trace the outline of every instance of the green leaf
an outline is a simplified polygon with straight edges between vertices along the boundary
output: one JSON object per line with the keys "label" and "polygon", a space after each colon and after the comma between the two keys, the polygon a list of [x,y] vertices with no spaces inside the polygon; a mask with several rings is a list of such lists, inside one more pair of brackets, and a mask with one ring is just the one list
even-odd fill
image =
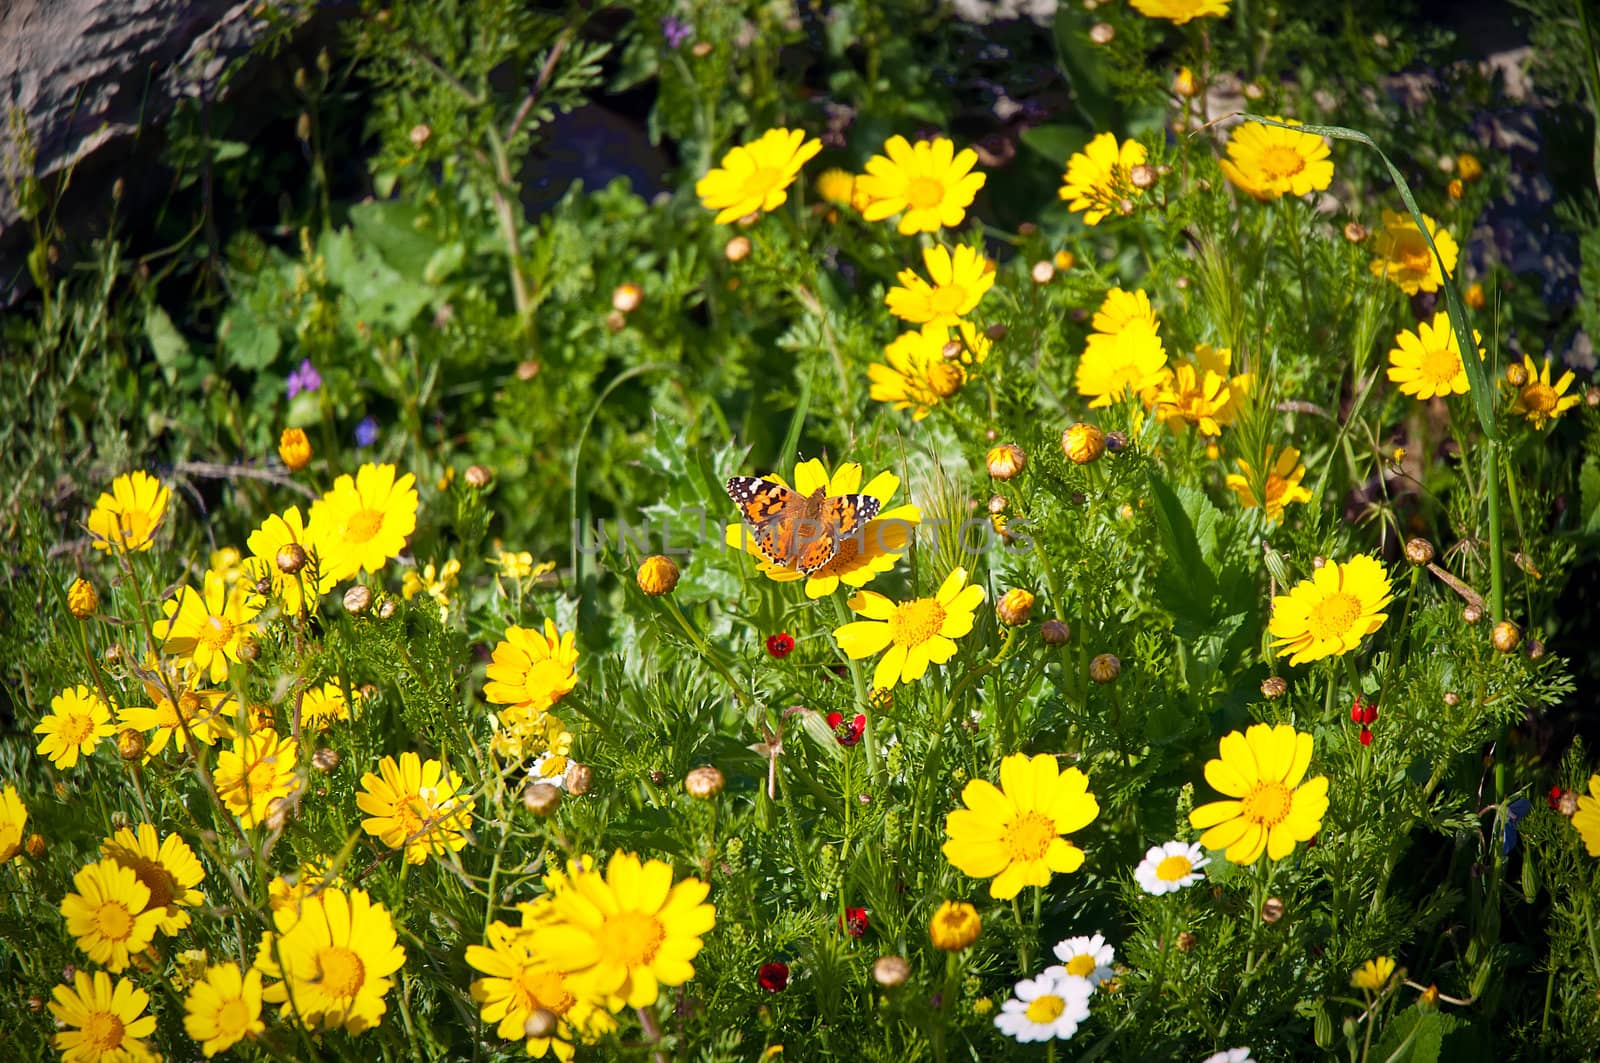
{"label": "green leaf", "polygon": [[419,229],[418,225],[423,216],[417,207],[399,201],[375,201],[358,205],[350,209],[350,220],[357,235],[378,252],[386,263],[401,274],[413,278],[420,278],[440,249],[440,242],[427,232]]}
{"label": "green leaf", "polygon": [[1600,458],[1592,455],[1585,459],[1579,476],[1581,519],[1581,530],[1588,532],[1600,532]]}
{"label": "green leaf", "polygon": [[1052,29],[1059,63],[1065,78],[1073,91],[1075,106],[1091,128],[1102,132],[1122,129],[1121,110],[1109,88],[1104,50],[1094,45],[1089,38],[1089,23],[1085,15],[1063,4],[1058,10]]}
{"label": "green leaf", "polygon": [[280,350],[281,340],[275,325],[262,319],[247,300],[240,300],[231,305],[224,315],[218,333],[223,349],[232,365],[243,369],[260,370],[272,365]]}
{"label": "green leaf", "polygon": [[193,364],[193,356],[188,344],[164,309],[153,302],[147,308],[145,318],[145,333],[168,385],[176,384],[181,372]]}
{"label": "green leaf", "polygon": [[325,261],[329,281],[342,290],[346,298],[343,308],[351,326],[382,324],[398,329],[406,327],[429,301],[429,293],[423,286],[409,280],[389,265],[373,246],[358,238],[351,229],[342,229],[336,232],[325,233],[318,244]]}
{"label": "green leaf", "polygon": [[1381,1063],[1437,1063],[1444,1036],[1455,1024],[1454,1020],[1431,1008],[1425,1009],[1419,1004],[1394,1016],[1387,1027],[1375,1050],[1368,1058]]}
{"label": "green leaf", "polygon": [[1054,124],[1034,127],[1024,130],[1020,135],[1021,141],[1036,152],[1064,169],[1067,161],[1072,155],[1082,150],[1092,136],[1091,132],[1080,125],[1070,124]]}
{"label": "green leaf", "polygon": [[[1156,526],[1166,552],[1165,562],[1155,582],[1158,595],[1166,607],[1191,626],[1209,618],[1211,600],[1215,591],[1215,576],[1207,564],[1194,523],[1176,492],[1152,469],[1148,474]],[[1203,519],[1201,523],[1209,529],[1212,522]]]}

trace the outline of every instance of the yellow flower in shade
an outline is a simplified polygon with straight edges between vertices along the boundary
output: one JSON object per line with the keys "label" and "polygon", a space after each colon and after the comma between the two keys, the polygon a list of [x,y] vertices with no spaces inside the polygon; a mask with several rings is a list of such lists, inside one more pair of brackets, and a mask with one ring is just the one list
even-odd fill
{"label": "yellow flower in shade", "polygon": [[302,727],[324,732],[335,722],[345,722],[351,718],[351,704],[347,700],[339,679],[335,677],[321,685],[308,688],[300,698],[300,716]]}
{"label": "yellow flower in shade", "polygon": [[1082,829],[1098,816],[1099,807],[1083,772],[1074,767],[1060,773],[1054,756],[1016,753],[1001,760],[999,789],[983,778],[969,780],[962,791],[963,807],[948,814],[942,853],[959,871],[976,878],[991,878],[989,894],[1000,901],[1015,897],[1024,886],[1047,886],[1053,873],[1071,873],[1083,865],[1084,852],[1062,836]]}
{"label": "yellow flower in shade", "polygon": [[164,909],[149,909],[150,892],[132,869],[123,866],[113,859],[107,858],[83,867],[74,876],[75,892],[65,895],[59,908],[77,945],[94,962],[118,973],[127,967],[133,955],[141,952],[149,946],[164,917]]}
{"label": "yellow flower in shade", "polygon": [[264,821],[276,803],[285,800],[298,789],[298,780],[295,773],[298,751],[294,737],[281,737],[269,727],[235,737],[232,749],[221,751],[213,775],[214,784],[220,798],[245,828],[252,828]]}
{"label": "yellow flower in shade", "polygon": [[[212,745],[220,732],[226,731],[236,711],[237,704],[225,690],[203,689],[195,685],[199,677],[193,673],[179,673],[170,661],[151,658],[145,663],[149,672],[158,674],[140,681],[152,705],[122,707],[118,713],[118,726],[150,733],[146,746],[144,760],[148,761],[162,751],[170,741],[179,752],[187,748],[190,737],[206,745]],[[174,692],[178,698],[176,703],[171,699]]]}
{"label": "yellow flower in shade", "polygon": [[[796,465],[791,489],[808,498],[820,489],[828,497],[862,493],[879,501],[878,514],[854,533],[840,538],[833,558],[808,575],[788,565],[767,559],[749,525],[739,521],[725,526],[725,543],[760,559],[759,570],[777,583],[805,580],[805,595],[813,600],[832,594],[840,584],[860,588],[879,575],[893,569],[909,545],[913,527],[920,522],[920,508],[910,504],[889,506],[900,484],[899,478],[885,470],[862,485],[863,471],[859,463],[844,463],[831,473],[819,459],[809,459]],[[791,483],[775,472],[764,479],[788,487]]]}
{"label": "yellow flower in shade", "polygon": [[497,644],[487,671],[485,697],[491,703],[520,707],[536,713],[546,711],[575,687],[578,655],[575,645],[575,632],[558,633],[554,621],[546,619],[542,636],[538,631],[515,626],[507,628],[504,640]]}
{"label": "yellow flower in shade", "polygon": [[452,596],[458,583],[461,566],[458,560],[452,558],[443,563],[437,570],[432,562],[427,563],[420,571],[414,567],[407,569],[402,579],[402,594],[407,601],[424,592],[438,604],[442,618],[448,618]]}
{"label": "yellow flower in shade", "polygon": [[697,181],[695,190],[703,206],[717,212],[715,223],[723,224],[754,214],[773,211],[787,200],[787,192],[803,165],[821,150],[821,142],[815,138],[807,140],[804,131],[779,128],[768,131],[752,143],[732,148],[722,158],[720,167],[711,171]]}
{"label": "yellow flower in shade", "polygon": [[132,871],[149,894],[144,911],[160,914],[159,930],[169,936],[190,925],[190,915],[182,909],[195,907],[205,901],[205,895],[198,887],[205,877],[204,870],[192,849],[175,833],[161,839],[153,825],[141,822],[136,829],[125,828],[101,843],[101,855]]}
{"label": "yellow flower in shade", "polygon": [[313,451],[304,429],[290,427],[282,431],[278,447],[278,453],[285,466],[291,471],[299,471],[308,465],[312,457]]}
{"label": "yellow flower in shade", "polygon": [[1197,17],[1220,16],[1227,14],[1230,0],[1131,0],[1132,6],[1141,14],[1149,18],[1165,19],[1181,26]]}
{"label": "yellow flower in shade", "polygon": [[1273,598],[1269,630],[1274,639],[1273,647],[1278,656],[1291,655],[1291,666],[1330,656],[1339,656],[1357,648],[1363,638],[1379,630],[1388,615],[1381,611],[1391,600],[1391,583],[1380,560],[1367,555],[1356,555],[1343,564],[1330,560],[1284,594]]}
{"label": "yellow flower in shade", "polygon": [[403,849],[407,863],[421,864],[430,856],[463,849],[468,842],[463,832],[471,827],[473,797],[460,794],[464,784],[460,776],[435,759],[424,761],[414,752],[405,752],[398,761],[387,755],[380,761],[378,774],[366,773],[362,779],[362,791],[357,794],[357,807],[369,817],[362,821],[363,830],[394,849]]}
{"label": "yellow flower in shade", "polygon": [[117,728],[111,722],[111,708],[90,687],[80,685],[64,690],[52,699],[51,710],[34,728],[34,733],[44,735],[36,748],[36,752],[49,758],[57,769],[70,769],[76,765],[80,756],[89,757],[101,738],[114,734]]}
{"label": "yellow flower in shade", "polygon": [[339,885],[337,878],[330,875],[328,860],[319,858],[301,864],[295,872],[274,877],[268,884],[269,907],[277,926],[291,925],[298,920],[300,911],[307,897],[328,887]]}
{"label": "yellow flower in shade", "polygon": [[1107,407],[1130,392],[1142,398],[1148,396],[1152,401],[1170,377],[1165,350],[1156,334],[1134,326],[1114,335],[1092,334],[1076,371],[1075,382],[1078,393],[1091,398],[1090,408]]}
{"label": "yellow flower in shade", "polygon": [[548,917],[532,933],[531,949],[569,976],[578,996],[598,995],[613,1012],[624,1006],[647,1008],[658,1000],[660,986],[680,986],[695,976],[692,961],[702,948],[702,937],[715,926],[715,906],[704,902],[710,885],[691,876],[674,884],[671,866],[659,860],[641,861],[637,855],[618,851],[609,859],[604,876],[594,871],[579,871],[549,897]]}
{"label": "yellow flower in shade", "polygon": [[889,289],[884,301],[893,315],[916,324],[956,326],[964,316],[972,311],[995,282],[994,266],[971,246],[958,246],[953,253],[941,245],[923,249],[923,259],[932,285],[911,269],[902,270],[898,275],[899,286]]}
{"label": "yellow flower in shade", "polygon": [[1578,796],[1576,810],[1570,820],[1573,827],[1578,831],[1588,854],[1594,857],[1600,857],[1600,775],[1591,775],[1588,781],[1589,794]]}
{"label": "yellow flower in shade", "polygon": [[1396,969],[1395,960],[1386,956],[1378,956],[1364,964],[1353,972],[1350,979],[1350,986],[1369,992],[1380,992],[1387,986]]}
{"label": "yellow flower in shade", "polygon": [[1368,267],[1374,276],[1393,280],[1407,296],[1438,291],[1442,283],[1443,273],[1455,270],[1458,256],[1458,246],[1449,232],[1438,227],[1433,219],[1425,213],[1422,217],[1443,261],[1443,270],[1411,215],[1384,210],[1383,225],[1374,238],[1375,256]]}
{"label": "yellow flower in shade", "polygon": [[526,551],[514,552],[502,551],[489,560],[504,578],[518,581],[534,579],[555,570],[555,562],[544,562],[536,563],[531,553]]}
{"label": "yellow flower in shade", "polygon": [[1278,452],[1270,445],[1267,449],[1265,464],[1268,470],[1265,483],[1260,485],[1264,501],[1258,497],[1252,465],[1242,458],[1236,459],[1241,472],[1228,474],[1225,479],[1226,486],[1234,492],[1244,508],[1263,508],[1270,522],[1282,521],[1287,504],[1310,502],[1312,493],[1301,485],[1307,469],[1300,461],[1301,454],[1296,448],[1287,447]]}
{"label": "yellow flower in shade", "polygon": [[954,952],[963,950],[973,944],[981,934],[982,924],[977,910],[969,903],[946,900],[939,906],[929,923],[930,940],[935,947],[944,951]]}
{"label": "yellow flower in shade", "polygon": [[265,1031],[265,1025],[260,1018],[262,1007],[262,973],[254,968],[242,973],[237,963],[230,962],[208,968],[203,978],[194,985],[186,996],[184,1026],[190,1037],[200,1044],[205,1057],[210,1058],[247,1038],[253,1038]]}
{"label": "yellow flower in shade", "polygon": [[110,494],[102,492],[86,523],[95,549],[120,553],[148,551],[165,514],[171,491],[158,480],[143,471],[136,471],[114,478]]}
{"label": "yellow flower in shade", "polygon": [[815,182],[816,192],[823,201],[839,207],[849,207],[853,203],[857,178],[849,172],[838,168],[829,168],[818,176]]}
{"label": "yellow flower in shade", "polygon": [[[468,945],[465,958],[469,965],[486,976],[471,982],[471,997],[480,1003],[482,1021],[497,1025],[497,1036],[510,1041],[525,1040],[527,1055],[539,1059],[551,1052],[564,1063],[574,1056],[576,1040],[591,1040],[617,1027],[613,1019],[591,999],[578,997],[567,983],[569,978],[532,950],[532,933],[536,926],[532,905],[523,906],[523,925],[517,928],[496,920],[488,925],[488,946]],[[541,1007],[556,1016],[557,1026],[547,1037],[530,1036],[525,1028],[529,1018]]]}
{"label": "yellow flower in shade", "polygon": [[[868,367],[871,400],[891,403],[896,410],[913,409],[913,420],[920,421],[938,404],[958,392],[967,380],[966,366],[985,361],[991,342],[968,322],[962,321],[955,339],[945,325],[925,325],[921,330],[905,332],[884,348],[886,364],[873,364]],[[947,348],[954,352],[954,357],[946,357]]]}
{"label": "yellow flower in shade", "polygon": [[186,585],[180,588],[176,596],[162,604],[167,620],[154,624],[155,635],[163,640],[161,650],[174,656],[213,683],[223,683],[228,679],[230,662],[240,662],[240,648],[244,640],[254,635],[256,628],[252,622],[261,607],[251,601],[248,584],[241,580],[230,585],[221,572],[210,571],[205,574],[203,594]]}
{"label": "yellow flower in shade", "polygon": [[265,934],[254,964],[265,976],[280,979],[263,989],[263,1000],[281,1004],[284,1018],[297,1014],[308,1028],[330,1030],[341,1027],[355,1035],[380,1024],[387,1008],[384,997],[393,984],[390,978],[405,962],[406,952],[398,942],[389,911],[382,904],[372,902],[365,891],[328,888],[304,897],[296,913],[281,910],[274,913],[275,932]]}
{"label": "yellow flower in shade", "polygon": [[1578,394],[1565,394],[1575,378],[1570,370],[1564,372],[1552,385],[1551,372],[1551,361],[1547,356],[1541,370],[1529,355],[1523,355],[1523,368],[1526,374],[1526,382],[1519,388],[1510,408],[1512,413],[1524,416],[1536,430],[1543,430],[1545,426],[1581,401]]}
{"label": "yellow flower in shade", "polygon": [[[534,710],[524,706],[511,706],[498,714],[490,715],[493,732],[491,746],[496,755],[516,765],[536,756],[543,762],[548,754],[565,761],[573,739],[560,719],[544,710]],[[550,775],[566,772],[566,763],[555,766],[552,760],[544,765],[551,767]],[[545,781],[559,781],[547,777]]]}
{"label": "yellow flower in shade", "polygon": [[8,784],[0,792],[0,864],[7,862],[21,851],[28,814],[17,790],[13,785]]}
{"label": "yellow flower in shade", "polygon": [[985,182],[985,175],[971,172],[977,161],[977,153],[969,148],[956,153],[952,142],[943,136],[912,145],[903,136],[895,135],[884,144],[884,155],[873,156],[866,164],[867,173],[855,180],[870,202],[863,213],[866,221],[879,221],[900,213],[898,232],[902,235],[937,232],[941,227],[960,226],[967,209]]}
{"label": "yellow flower in shade", "polygon": [[[1328,145],[1320,136],[1283,128],[1247,121],[1235,130],[1227,145],[1228,158],[1221,161],[1221,169],[1233,184],[1258,200],[1275,199],[1285,195],[1301,196],[1328,188],[1334,172]],[[1301,123],[1273,115],[1274,120],[1297,126]]]}
{"label": "yellow flower in shade", "polygon": [[[285,612],[298,616],[309,606],[314,608],[316,599],[334,588],[338,580],[323,560],[324,548],[313,540],[297,506],[291,506],[284,513],[271,515],[248,537],[247,546],[251,555],[242,564],[252,586],[265,577],[270,583],[272,597],[281,604]],[[299,546],[305,552],[305,561],[298,571],[286,572],[280,558],[285,547]]]}
{"label": "yellow flower in shade", "polygon": [[1130,139],[1119,144],[1114,134],[1107,132],[1094,137],[1083,151],[1071,156],[1058,194],[1072,212],[1083,212],[1085,225],[1095,226],[1111,213],[1121,213],[1123,201],[1136,202],[1145,192],[1132,183],[1131,169],[1146,162],[1147,150],[1139,141]]}
{"label": "yellow flower in shade", "polygon": [[1155,413],[1171,432],[1180,433],[1190,426],[1196,427],[1203,436],[1219,437],[1223,427],[1231,423],[1248,391],[1251,377],[1245,374],[1230,376],[1231,352],[1228,348],[1217,349],[1203,343],[1195,348],[1192,361],[1180,363],[1155,395],[1154,402]]}
{"label": "yellow flower in shade", "polygon": [[1312,736],[1287,725],[1254,724],[1243,733],[1234,730],[1220,740],[1220,759],[1208,760],[1203,771],[1209,784],[1230,799],[1198,806],[1189,815],[1191,827],[1204,831],[1199,843],[1208,850],[1225,850],[1226,859],[1237,864],[1252,864],[1265,852],[1274,862],[1290,854],[1297,842],[1308,841],[1316,835],[1328,806],[1327,777],[1321,776],[1302,782],[1310,762],[1313,746]]}
{"label": "yellow flower in shade", "polygon": [[872,680],[873,687],[889,691],[900,681],[911,682],[923,677],[930,663],[943,665],[953,657],[957,648],[954,640],[968,634],[974,625],[974,609],[985,598],[982,586],[966,585],[967,570],[954,568],[933,597],[897,603],[876,592],[860,590],[849,600],[850,609],[868,619],[851,622],[835,629],[834,636],[849,658],[856,661],[882,652]]}
{"label": "yellow flower in shade", "polygon": [[155,1063],[161,1058],[142,1041],[156,1031],[156,1018],[144,1013],[149,1001],[149,995],[130,981],[120,978],[114,980],[105,972],[76,970],[71,987],[62,983],[54,988],[49,1008],[60,1029],[52,1035],[51,1043],[62,1055],[63,1063]]}
{"label": "yellow flower in shade", "polygon": [[[1421,400],[1469,393],[1469,384],[1458,341],[1446,312],[1435,313],[1431,322],[1419,323],[1415,332],[1403,331],[1395,336],[1396,347],[1389,352],[1388,379],[1398,384],[1401,392]],[[1481,336],[1474,330],[1474,340],[1480,340]]]}
{"label": "yellow flower in shade", "polygon": [[418,500],[413,473],[397,477],[393,464],[376,465],[368,463],[359,468],[354,479],[347,474],[339,477],[331,490],[315,501],[310,508],[308,536],[322,548],[321,562],[335,581],[345,580],[361,571],[376,572],[405,549],[406,538],[415,530]]}

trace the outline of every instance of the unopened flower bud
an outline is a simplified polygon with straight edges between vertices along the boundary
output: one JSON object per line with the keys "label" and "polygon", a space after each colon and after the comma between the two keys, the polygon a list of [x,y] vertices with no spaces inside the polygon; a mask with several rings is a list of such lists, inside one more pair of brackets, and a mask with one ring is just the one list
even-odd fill
{"label": "unopened flower bud", "polygon": [[486,466],[479,464],[472,464],[464,471],[464,482],[471,488],[478,490],[485,488],[492,482],[494,472]]}
{"label": "unopened flower bud", "polygon": [[139,731],[132,728],[125,728],[118,733],[116,743],[119,756],[126,762],[136,762],[142,758],[146,749],[146,741],[144,735]]}
{"label": "unopened flower bud", "polygon": [[1600,386],[1591,386],[1585,390],[1585,402],[1588,408],[1600,408]]}
{"label": "unopened flower bud", "polygon": [[1041,639],[1046,645],[1057,646],[1062,645],[1069,641],[1070,635],[1070,628],[1066,623],[1058,619],[1048,619],[1041,626]]}
{"label": "unopened flower bud", "polygon": [[1022,448],[1016,444],[1008,443],[990,449],[986,456],[986,466],[989,473],[995,480],[1007,481],[1022,471],[1026,464],[1026,455]]}
{"label": "unopened flower bud", "polygon": [[592,788],[594,780],[593,770],[589,765],[573,762],[568,768],[566,776],[566,792],[571,795],[581,797],[588,793]]}
{"label": "unopened flower bud", "polygon": [[620,311],[613,309],[605,316],[605,324],[608,330],[614,333],[622,331],[626,326],[626,315]]}
{"label": "unopened flower bud", "polygon": [[90,582],[82,578],[76,578],[67,591],[67,603],[69,611],[74,618],[81,620],[92,618],[98,610],[99,602],[97,591]]}
{"label": "unopened flower bud", "polygon": [[1577,812],[1579,795],[1577,791],[1563,791],[1557,803],[1557,811],[1562,815],[1569,818]]}
{"label": "unopened flower bud", "polygon": [[1040,260],[1031,267],[1031,276],[1034,282],[1041,285],[1047,284],[1054,278],[1055,270],[1053,263],[1047,260]]}
{"label": "unopened flower bud", "polygon": [[1523,387],[1528,381],[1528,375],[1524,366],[1520,363],[1512,363],[1507,366],[1504,374],[1507,382],[1510,386],[1518,388]]}
{"label": "unopened flower bud", "polygon": [[944,361],[954,361],[960,359],[965,349],[960,340],[950,340],[941,349],[941,356]]}
{"label": "unopened flower bud", "polygon": [[408,134],[408,138],[414,147],[419,148],[429,140],[431,136],[431,128],[426,124],[420,123],[413,126]]}
{"label": "unopened flower bud", "polygon": [[1472,625],[1480,621],[1482,617],[1482,611],[1480,607],[1469,603],[1463,609],[1462,617],[1465,623]]}
{"label": "unopened flower bud", "polygon": [[531,813],[542,818],[552,815],[559,807],[562,797],[562,790],[553,784],[545,782],[530,783],[523,791],[522,800],[525,808]]}
{"label": "unopened flower bud", "polygon": [[1546,652],[1545,644],[1540,639],[1534,638],[1528,640],[1525,645],[1525,651],[1529,659],[1536,661],[1542,659]]}
{"label": "unopened flower bud", "polygon": [[559,1017],[547,1007],[536,1007],[529,1015],[524,1025],[524,1032],[527,1037],[538,1039],[549,1039],[557,1032]]}
{"label": "unopened flower bud", "polygon": [[23,847],[29,857],[36,860],[43,858],[48,848],[47,842],[42,834],[36,832],[29,835],[24,842]]}
{"label": "unopened flower bud", "polygon": [[1262,99],[1264,95],[1264,89],[1259,83],[1253,82],[1249,82],[1244,85],[1243,92],[1247,99],[1254,101]]}
{"label": "unopened flower bud", "polygon": [[348,588],[343,597],[343,603],[346,611],[354,615],[359,615],[367,611],[372,603],[373,596],[371,590],[366,586],[358,584]]}
{"label": "unopened flower bud", "polygon": [[1197,943],[1197,939],[1195,935],[1188,931],[1182,931],[1179,934],[1175,943],[1177,951],[1181,953],[1187,953],[1193,950]]}
{"label": "unopened flower bud", "polygon": [[1350,221],[1344,226],[1343,231],[1344,238],[1351,243],[1361,243],[1368,238],[1369,232],[1360,222]]}
{"label": "unopened flower bud", "polygon": [[617,287],[612,293],[611,304],[614,309],[625,314],[630,313],[638,307],[642,301],[643,294],[642,289],[637,283],[627,282]]}
{"label": "unopened flower bud", "polygon": [[518,380],[525,382],[531,381],[538,376],[542,368],[541,363],[535,360],[523,360],[517,366],[515,372]]}
{"label": "unopened flower bud", "polygon": [[43,1013],[47,1005],[46,1000],[41,994],[30,994],[27,1000],[27,1007],[30,1013],[37,1014]]}
{"label": "unopened flower bud", "polygon": [[1008,333],[1008,328],[1003,324],[997,324],[991,325],[984,330],[984,335],[991,341],[998,341],[1004,338]]}
{"label": "unopened flower bud", "polygon": [[1429,563],[1434,559],[1435,553],[1433,545],[1426,538],[1414,537],[1406,542],[1404,551],[1408,561],[1414,565],[1421,566]]}
{"label": "unopened flower bud", "polygon": [[1143,190],[1153,187],[1157,180],[1156,170],[1148,164],[1138,164],[1129,169],[1129,181],[1135,187]]}
{"label": "unopened flower bud", "polygon": [[1262,695],[1270,700],[1274,700],[1283,696],[1287,691],[1287,682],[1282,676],[1268,676],[1262,683],[1260,688]]}
{"label": "unopened flower bud", "polygon": [[959,363],[949,362],[941,362],[927,366],[926,379],[931,390],[941,398],[948,398],[959,392],[966,379],[965,373]]}
{"label": "unopened flower bud", "polygon": [[312,127],[311,119],[308,112],[302,112],[297,119],[296,128],[296,134],[298,139],[303,142],[307,142],[311,139]]}
{"label": "unopened flower bud", "polygon": [[304,548],[297,543],[290,543],[286,544],[278,549],[275,555],[275,562],[280,572],[286,575],[293,575],[299,573],[307,563],[308,556]]}
{"label": "unopened flower bud", "polygon": [[692,55],[696,58],[703,58],[711,54],[714,46],[708,41],[702,40],[696,42],[690,49]]}
{"label": "unopened flower bud", "polygon": [[252,663],[259,659],[261,651],[259,644],[253,637],[246,637],[240,640],[237,653],[240,661],[247,664]]}
{"label": "unopened flower bud", "polygon": [[996,604],[996,613],[999,620],[1009,626],[1019,626],[1027,623],[1030,619],[1035,599],[1033,594],[1023,588],[1012,588],[1005,593]]}
{"label": "unopened flower bud", "polygon": [[1105,450],[1105,433],[1095,425],[1077,421],[1062,432],[1061,443],[1062,449],[1067,458],[1076,464],[1082,465],[1091,463],[1099,459]]}
{"label": "unopened flower bud", "polygon": [[880,986],[887,988],[897,987],[905,983],[910,973],[910,965],[906,959],[897,955],[881,956],[875,963],[873,969],[874,978]]}
{"label": "unopened flower bud", "polygon": [[1475,282],[1468,286],[1463,295],[1463,299],[1467,306],[1474,310],[1481,310],[1486,304],[1486,296],[1481,283]]}
{"label": "unopened flower bud", "polygon": [[338,768],[341,760],[339,752],[331,747],[321,747],[314,752],[312,758],[312,765],[321,774],[330,774]]}
{"label": "unopened flower bud", "polygon": [[1465,187],[1463,182],[1458,178],[1448,181],[1446,188],[1447,196],[1453,200],[1459,200],[1464,197]]}
{"label": "unopened flower bud", "polygon": [[1107,684],[1115,681],[1120,675],[1121,667],[1119,658],[1111,654],[1099,654],[1090,661],[1088,670],[1090,679],[1096,683]]}
{"label": "unopened flower bud", "polygon": [[724,255],[727,261],[737,263],[747,258],[752,249],[752,244],[748,237],[741,235],[737,235],[728,240],[724,248]]}
{"label": "unopened flower bud", "polygon": [[662,555],[652,555],[641,562],[636,573],[636,583],[640,590],[648,596],[657,597],[670,594],[677,584],[680,576],[679,569],[672,560]]}
{"label": "unopened flower bud", "polygon": [[1198,83],[1192,71],[1187,67],[1181,67],[1172,81],[1172,90],[1175,95],[1184,98],[1192,98],[1198,95],[1199,91]]}
{"label": "unopened flower bud", "polygon": [[1126,449],[1128,442],[1126,434],[1119,431],[1113,431],[1106,434],[1106,449],[1113,454],[1117,454]]}
{"label": "unopened flower bud", "polygon": [[397,604],[393,598],[385,597],[379,604],[376,610],[376,614],[380,620],[389,620],[394,616],[398,608]]}
{"label": "unopened flower bud", "polygon": [[1093,25],[1089,31],[1089,38],[1093,44],[1105,46],[1115,39],[1115,29],[1109,23],[1101,22]]}
{"label": "unopened flower bud", "polygon": [[1285,913],[1285,906],[1283,901],[1276,897],[1269,897],[1263,902],[1260,914],[1263,921],[1269,924],[1274,924],[1280,920]]}
{"label": "unopened flower bud", "polygon": [[1521,644],[1521,632],[1517,625],[1510,621],[1501,621],[1493,628],[1491,637],[1494,648],[1503,655],[1512,652]]}
{"label": "unopened flower bud", "polygon": [[724,777],[722,772],[714,766],[704,765],[689,771],[684,780],[684,786],[689,795],[700,800],[708,800],[720,793],[724,785]]}
{"label": "unopened flower bud", "polygon": [[112,811],[109,820],[113,831],[117,831],[130,828],[132,824],[131,817],[123,810],[118,809]]}
{"label": "unopened flower bud", "polygon": [[988,500],[987,507],[988,512],[992,514],[1000,514],[1004,512],[1008,505],[1007,499],[1003,496],[999,495],[994,495]]}

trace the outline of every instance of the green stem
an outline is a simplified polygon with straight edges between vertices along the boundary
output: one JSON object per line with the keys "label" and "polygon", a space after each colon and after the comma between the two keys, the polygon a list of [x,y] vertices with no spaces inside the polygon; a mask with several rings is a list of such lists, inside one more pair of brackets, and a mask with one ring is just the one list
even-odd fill
{"label": "green stem", "polygon": [[1487,493],[1490,548],[1491,597],[1490,602],[1492,618],[1496,624],[1504,619],[1504,601],[1501,518],[1499,493],[1499,440],[1487,440],[1484,459],[1485,479],[1485,489]]}
{"label": "green stem", "polygon": [[[864,716],[866,721],[863,733],[864,750],[868,763],[870,784],[875,790],[883,787],[883,767],[877,751],[876,734],[876,712],[871,704],[860,663],[844,653],[846,667],[850,674],[859,712]],[[832,600],[836,618],[841,626],[851,621],[847,604],[836,595]]]}

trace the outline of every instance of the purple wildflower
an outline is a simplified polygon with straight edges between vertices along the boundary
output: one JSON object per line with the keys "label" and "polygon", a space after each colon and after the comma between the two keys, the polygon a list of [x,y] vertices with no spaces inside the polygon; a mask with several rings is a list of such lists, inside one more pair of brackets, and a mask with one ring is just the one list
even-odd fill
{"label": "purple wildflower", "polygon": [[378,424],[375,418],[369,416],[361,421],[356,427],[354,434],[355,443],[358,447],[365,448],[375,443],[378,437]]}
{"label": "purple wildflower", "polygon": [[687,23],[673,16],[667,16],[662,19],[660,25],[668,47],[675,50],[681,46],[692,34],[692,27]]}
{"label": "purple wildflower", "polygon": [[302,392],[313,392],[321,388],[322,380],[320,375],[312,364],[309,359],[305,359],[298,368],[291,373],[287,380],[287,392],[288,398],[292,399]]}

